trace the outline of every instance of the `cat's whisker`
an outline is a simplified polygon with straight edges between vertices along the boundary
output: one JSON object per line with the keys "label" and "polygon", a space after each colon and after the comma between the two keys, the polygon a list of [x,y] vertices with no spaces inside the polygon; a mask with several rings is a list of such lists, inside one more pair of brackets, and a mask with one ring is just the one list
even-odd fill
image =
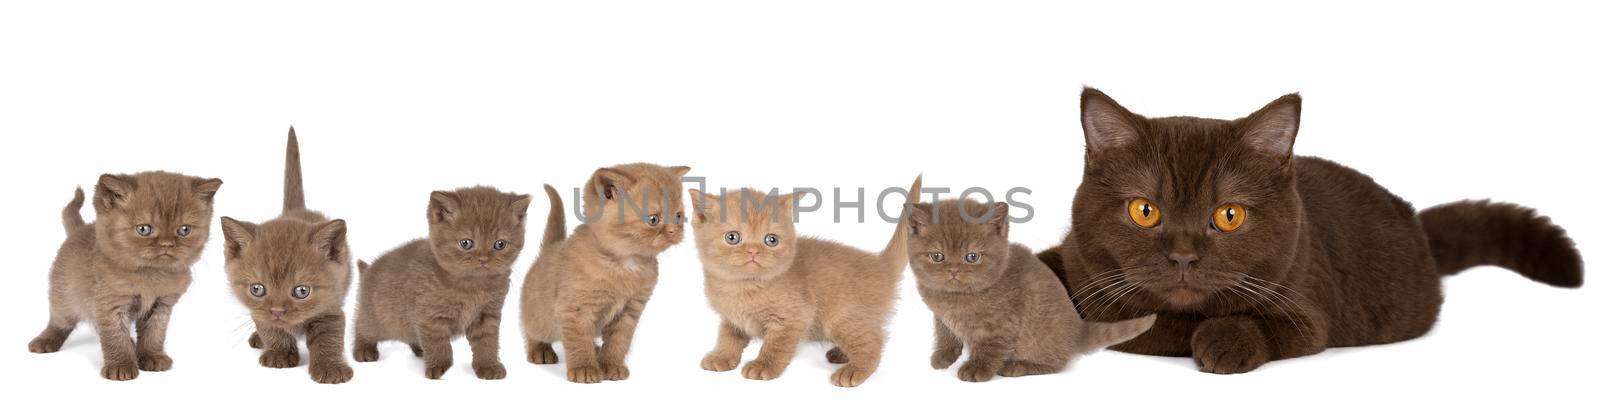
{"label": "cat's whisker", "polygon": [[1124,287],[1130,284],[1125,280],[1120,279],[1109,282],[1103,287],[1089,297],[1093,299],[1086,298],[1084,303],[1081,308],[1086,312],[1093,310],[1097,306],[1101,305],[1115,293],[1121,291]]}
{"label": "cat's whisker", "polygon": [[1100,279],[1083,286],[1086,290],[1093,287],[1094,284],[1102,284],[1103,286],[1087,295],[1082,300],[1085,304],[1082,306],[1087,307],[1087,303],[1090,303],[1093,298],[1111,287],[1116,285],[1127,273],[1120,271],[1115,272],[1120,272],[1112,276]]}
{"label": "cat's whisker", "polygon": [[[1128,294],[1135,292],[1140,288],[1140,285],[1146,281],[1134,282],[1123,281],[1126,283],[1115,295],[1107,296],[1109,300],[1101,304],[1102,306],[1099,312],[1108,311],[1113,304],[1119,305],[1119,313],[1122,304],[1116,302]],[[1101,314],[1097,312],[1095,316],[1100,318]],[[1112,317],[1117,314],[1111,314]]]}
{"label": "cat's whisker", "polygon": [[1275,291],[1270,288],[1245,280],[1238,281],[1247,285],[1246,290],[1252,290],[1259,289],[1262,297],[1270,301],[1289,321],[1295,328],[1297,332],[1303,339],[1310,340],[1312,336],[1308,330],[1301,325],[1300,317],[1292,308],[1297,309],[1301,314],[1307,312],[1291,299],[1284,295]]}

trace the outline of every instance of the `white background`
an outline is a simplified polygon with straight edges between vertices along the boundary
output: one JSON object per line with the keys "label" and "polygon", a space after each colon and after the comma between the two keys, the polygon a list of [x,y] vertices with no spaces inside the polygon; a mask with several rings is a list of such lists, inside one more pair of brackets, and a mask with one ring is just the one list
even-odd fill
{"label": "white background", "polygon": [[[1013,239],[1037,249],[1056,244],[1068,223],[1070,197],[1080,178],[1082,141],[1076,99],[1083,84],[1099,87],[1141,114],[1239,118],[1283,93],[1302,92],[1306,108],[1296,152],[1326,157],[1360,169],[1420,207],[1465,198],[1491,198],[1535,206],[1564,226],[1590,257],[1600,253],[1600,219],[1592,209],[1598,36],[1592,4],[1526,1],[1512,5],[1380,3],[1074,5],[1054,2],[682,1],[415,4],[410,2],[277,2],[256,4],[9,2],[0,7],[0,118],[7,278],[0,294],[8,306],[0,343],[7,392],[13,395],[128,395],[136,398],[567,397],[953,398],[1037,396],[1084,398],[1203,396],[1275,398],[1425,395],[1440,397],[1590,397],[1594,391],[1595,290],[1554,290],[1500,269],[1480,268],[1445,281],[1448,301],[1432,334],[1403,344],[1336,350],[1230,377],[1198,373],[1190,360],[1104,352],[1082,359],[1065,374],[970,384],[928,367],[932,315],[906,280],[881,370],[859,389],[834,388],[821,346],[807,345],[781,379],[762,383],[697,368],[714,341],[717,317],[706,304],[692,243],[675,247],[661,256],[662,278],[638,330],[630,380],[588,386],[566,383],[563,367],[526,364],[512,305],[501,338],[509,380],[481,382],[461,363],[441,381],[424,380],[421,363],[397,343],[382,347],[382,361],[355,365],[355,380],[339,387],[314,385],[304,369],[266,370],[245,343],[249,320],[224,287],[219,234],[195,269],[196,283],[177,309],[169,343],[175,369],[120,384],[99,379],[100,350],[90,328],[80,328],[59,354],[31,355],[24,347],[46,321],[46,274],[62,235],[57,214],[75,186],[91,186],[100,173],[164,169],[224,179],[216,214],[257,221],[277,215],[284,131],[292,122],[301,133],[310,206],[350,222],[353,252],[365,260],[425,232],[424,208],[428,191],[482,183],[537,196],[529,238],[537,237],[546,207],[539,185],[577,186],[597,167],[635,161],[690,165],[714,185],[864,187],[871,193],[925,173],[930,186],[1034,189],[1035,220],[1013,227]],[[799,224],[800,231],[876,250],[892,230],[883,222],[833,224],[814,217]],[[518,263],[514,291],[532,258],[530,250]],[[469,360],[465,341],[456,341],[457,360]]]}

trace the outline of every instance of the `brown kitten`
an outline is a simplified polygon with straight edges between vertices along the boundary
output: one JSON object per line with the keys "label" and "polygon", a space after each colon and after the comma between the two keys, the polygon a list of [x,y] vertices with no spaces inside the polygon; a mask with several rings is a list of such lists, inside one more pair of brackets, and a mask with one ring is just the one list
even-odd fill
{"label": "brown kitten", "polygon": [[[552,364],[558,361],[551,343],[562,341],[566,356],[568,381],[586,383],[627,379],[630,373],[625,362],[638,321],[656,285],[658,274],[656,255],[683,240],[682,178],[690,167],[663,167],[651,164],[637,163],[598,169],[584,186],[582,210],[590,220],[578,226],[570,237],[565,237],[562,203],[554,188],[545,186],[552,206],[540,254],[526,275],[522,291],[521,318],[530,363]],[[597,337],[604,340],[597,350],[593,343]]]}
{"label": "brown kitten", "polygon": [[964,345],[970,348],[970,359],[959,368],[959,379],[971,382],[985,382],[997,374],[1010,377],[1061,372],[1074,357],[1131,339],[1147,330],[1154,322],[1155,315],[1114,323],[1085,322],[1078,314],[1063,285],[1058,282],[1052,271],[1025,246],[1008,242],[1008,203],[995,203],[992,207],[973,201],[948,201],[935,204],[919,203],[912,205],[908,253],[920,295],[935,315],[935,348],[932,358],[933,368],[945,369],[958,359]]}
{"label": "brown kitten", "polygon": [[344,357],[345,317],[342,309],[350,284],[351,272],[346,223],[340,219],[332,220],[305,207],[299,150],[295,132],[291,126],[286,151],[283,207],[279,217],[259,224],[240,221],[225,216],[220,219],[225,239],[226,270],[234,295],[250,312],[257,328],[248,341],[251,347],[263,350],[259,360],[261,365],[272,368],[291,368],[299,365],[298,335],[304,335],[310,352],[309,374],[318,383],[338,384],[350,380],[354,374]]}
{"label": "brown kitten", "polygon": [[[832,342],[836,347],[827,353],[829,362],[846,364],[832,374],[831,383],[843,387],[856,387],[876,371],[886,338],[885,326],[894,306],[899,282],[906,263],[906,228],[903,220],[882,252],[874,254],[826,240],[796,235],[792,215],[804,191],[773,198],[752,188],[718,196],[690,190],[695,206],[694,228],[697,248],[704,267],[706,293],[711,306],[723,317],[716,347],[702,359],[702,369],[721,372],[735,368],[752,337],[765,339],[758,357],[742,367],[745,379],[768,380],[776,378],[789,366],[800,341]],[[909,191],[908,204],[921,195],[920,175]]]}
{"label": "brown kitten", "polygon": [[362,278],[354,328],[354,358],[360,362],[376,361],[380,357],[376,345],[379,341],[394,340],[409,344],[414,354],[424,359],[426,378],[438,380],[453,364],[451,339],[466,335],[473,354],[472,366],[477,377],[484,379],[503,379],[507,373],[499,358],[499,325],[513,263],[524,246],[526,214],[531,201],[531,196],[502,192],[487,186],[432,192],[427,212],[430,231],[428,238],[414,240],[382,255],[370,265],[358,261]]}
{"label": "brown kitten", "polygon": [[[214,197],[223,181],[157,171],[126,175],[101,175],[94,193],[95,222],[86,224],[79,214],[85,196],[80,188],[61,214],[67,235],[52,266],[49,281],[50,318],[46,328],[27,346],[32,353],[57,352],[78,322],[91,320],[99,337],[105,362],[100,375],[111,380],[134,380],[141,371],[166,371],[173,362],[164,350],[165,335],[172,309],[192,281],[190,268],[198,259],[207,241]],[[137,330],[137,340],[129,331],[130,322]]]}

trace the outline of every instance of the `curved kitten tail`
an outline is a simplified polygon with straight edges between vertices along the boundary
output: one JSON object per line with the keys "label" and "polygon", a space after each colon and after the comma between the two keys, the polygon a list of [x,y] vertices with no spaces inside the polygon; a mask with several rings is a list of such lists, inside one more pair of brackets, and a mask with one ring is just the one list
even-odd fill
{"label": "curved kitten tail", "polygon": [[365,274],[370,266],[369,264],[362,260],[357,260],[358,273]]}
{"label": "curved kitten tail", "polygon": [[1152,327],[1156,319],[1156,314],[1143,317],[1115,322],[1085,322],[1082,339],[1079,341],[1080,349],[1077,349],[1077,353],[1088,353],[1125,342],[1139,336]]}
{"label": "curved kitten tail", "polygon": [[1439,272],[1443,275],[1450,275],[1478,265],[1498,265],[1514,271],[1533,280],[1558,287],[1575,288],[1583,284],[1583,263],[1580,253],[1562,228],[1556,225],[1547,217],[1538,215],[1534,210],[1513,204],[1477,200],[1451,203],[1432,207],[1421,211],[1418,216],[1426,233]]}
{"label": "curved kitten tail", "polygon": [[920,198],[922,183],[922,177],[920,173],[909,190],[906,204],[902,210],[896,230],[889,243],[879,254],[880,259],[893,268],[898,269],[906,265],[910,259],[907,253],[907,238],[909,230],[909,205],[917,202]]}
{"label": "curved kitten tail", "polygon": [[62,220],[64,228],[69,235],[74,231],[86,224],[81,215],[81,209],[85,199],[84,193],[81,187],[76,189],[72,200],[66,205],[62,211]]}
{"label": "curved kitten tail", "polygon": [[542,246],[546,247],[564,240],[566,233],[563,203],[557,190],[553,187],[547,184],[543,187],[549,199],[550,205],[550,209],[542,242]]}
{"label": "curved kitten tail", "polygon": [[304,190],[302,180],[301,166],[298,142],[294,128],[290,126],[286,151],[284,179],[283,208],[282,212],[286,214],[290,212],[305,209]]}

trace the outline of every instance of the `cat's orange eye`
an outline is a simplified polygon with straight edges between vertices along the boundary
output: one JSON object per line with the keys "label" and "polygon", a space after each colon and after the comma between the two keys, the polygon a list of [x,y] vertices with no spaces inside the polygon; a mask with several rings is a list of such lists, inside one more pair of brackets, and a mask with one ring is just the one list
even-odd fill
{"label": "cat's orange eye", "polygon": [[1151,202],[1147,199],[1143,198],[1136,198],[1128,203],[1128,212],[1131,219],[1136,225],[1145,228],[1152,228],[1160,223],[1161,215],[1160,210]]}
{"label": "cat's orange eye", "polygon": [[1213,217],[1213,226],[1218,230],[1222,232],[1231,232],[1241,227],[1244,223],[1246,219],[1246,211],[1244,206],[1234,203],[1229,203],[1216,208]]}

